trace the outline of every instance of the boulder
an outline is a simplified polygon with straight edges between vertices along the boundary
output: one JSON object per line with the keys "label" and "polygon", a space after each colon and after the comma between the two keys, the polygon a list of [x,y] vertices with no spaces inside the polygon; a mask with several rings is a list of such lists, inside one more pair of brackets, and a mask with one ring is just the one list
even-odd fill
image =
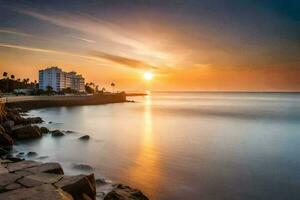
{"label": "boulder", "polygon": [[83,164],[74,164],[73,167],[74,169],[86,171],[93,171],[94,170],[93,167],[89,166],[91,165]]}
{"label": "boulder", "polygon": [[64,136],[64,132],[63,134],[62,132],[58,130],[53,130],[55,131],[51,131],[53,137],[59,137]]}
{"label": "boulder", "polygon": [[3,123],[3,127],[5,127],[7,129],[11,129],[15,124],[15,122],[11,120],[8,120]]}
{"label": "boulder", "polygon": [[31,151],[26,154],[28,157],[33,157],[37,156],[37,153],[35,152],[31,152]]}
{"label": "boulder", "polygon": [[1,125],[0,126],[0,132],[5,132],[5,128]]}
{"label": "boulder", "polygon": [[41,133],[38,127],[37,126],[25,125],[19,125],[12,128],[13,135],[18,139],[23,139],[36,138],[41,137]]}
{"label": "boulder", "polygon": [[48,128],[44,127],[40,127],[40,131],[42,134],[49,133],[50,132]]}
{"label": "boulder", "polygon": [[117,184],[115,188],[104,197],[104,200],[150,200],[139,190],[130,188],[129,186],[125,186],[121,184]]}
{"label": "boulder", "polygon": [[0,146],[10,146],[14,144],[14,142],[12,138],[8,134],[4,132],[0,132]]}
{"label": "boulder", "polygon": [[26,160],[23,161],[8,163],[7,162],[7,166],[6,166],[9,171],[12,172],[19,170],[21,170],[34,167],[41,165],[42,165],[42,163],[34,161]]}
{"label": "boulder", "polygon": [[54,184],[58,187],[62,189],[72,195],[74,199],[84,199],[84,194],[88,196],[90,199],[94,200],[96,195],[96,189],[94,175],[93,174],[89,175],[85,175],[69,176],[64,176],[61,180]]}
{"label": "boulder", "polygon": [[42,123],[43,121],[41,117],[28,117],[30,118],[26,118],[25,123],[28,124],[33,124]]}
{"label": "boulder", "polygon": [[48,162],[50,163],[45,163],[29,168],[25,170],[28,171],[32,173],[46,173],[59,174],[63,175],[64,173],[62,168],[60,164],[58,163],[56,163],[52,162],[54,163]]}
{"label": "boulder", "polygon": [[10,152],[6,150],[7,149],[1,148],[0,149],[0,156],[3,156],[8,154]]}
{"label": "boulder", "polygon": [[89,140],[90,138],[90,136],[89,135],[85,135],[78,138],[80,140]]}
{"label": "boulder", "polygon": [[0,199],[11,200],[61,200],[73,200],[72,196],[59,188],[57,188],[50,184],[44,184],[39,186],[30,188],[22,188],[3,193],[0,194]]}

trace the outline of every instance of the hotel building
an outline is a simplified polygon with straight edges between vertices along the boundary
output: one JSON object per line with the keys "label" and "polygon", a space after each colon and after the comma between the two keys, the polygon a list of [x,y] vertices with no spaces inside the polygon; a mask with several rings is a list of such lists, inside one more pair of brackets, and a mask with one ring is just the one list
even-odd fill
{"label": "hotel building", "polygon": [[39,70],[39,89],[46,90],[48,85],[52,87],[54,91],[61,91],[62,89],[69,88],[80,92],[84,92],[85,90],[85,81],[83,77],[75,72],[65,72],[61,69],[57,67],[51,67],[41,70]]}

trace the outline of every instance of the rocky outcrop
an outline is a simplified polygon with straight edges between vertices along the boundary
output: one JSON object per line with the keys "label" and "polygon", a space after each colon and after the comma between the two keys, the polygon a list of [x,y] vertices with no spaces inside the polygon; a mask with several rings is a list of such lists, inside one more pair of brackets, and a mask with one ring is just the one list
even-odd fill
{"label": "rocky outcrop", "polygon": [[0,129],[0,144],[2,144],[2,146],[10,146],[14,144],[14,142],[12,138],[5,132],[2,132]]}
{"label": "rocky outcrop", "polygon": [[43,134],[49,133],[50,132],[48,128],[44,127],[40,127],[40,132]]}
{"label": "rocky outcrop", "polygon": [[78,138],[80,140],[89,140],[90,138],[90,136],[89,135],[85,135]]}
{"label": "rocky outcrop", "polygon": [[66,135],[64,133],[58,130],[53,130],[55,131],[51,131],[53,137],[60,137]]}
{"label": "rocky outcrop", "polygon": [[14,126],[12,129],[12,133],[15,137],[17,139],[23,139],[36,138],[41,137],[41,133],[38,127],[37,126],[25,125],[17,125],[19,126]]}
{"label": "rocky outcrop", "polygon": [[104,197],[104,200],[149,200],[140,190],[129,188],[131,187],[120,184],[115,185],[115,188]]}

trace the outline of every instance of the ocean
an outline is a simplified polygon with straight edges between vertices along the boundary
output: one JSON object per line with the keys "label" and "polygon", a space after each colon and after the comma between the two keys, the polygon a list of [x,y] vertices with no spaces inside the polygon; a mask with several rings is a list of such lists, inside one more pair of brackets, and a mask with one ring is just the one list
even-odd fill
{"label": "ocean", "polygon": [[[300,199],[300,93],[245,93],[157,92],[145,97],[129,97],[136,103],[124,103],[90,106],[56,107],[33,110],[29,112],[30,116],[41,116],[46,121],[42,125],[51,129],[70,130],[75,132],[59,138],[54,138],[50,135],[46,135],[40,139],[24,141],[19,141],[13,150],[26,152],[31,151],[37,152],[39,156],[31,158],[42,161],[56,161],[62,164],[67,174],[90,173],[73,166],[77,164],[87,164],[93,167],[96,176],[114,182],[121,182],[143,191],[152,200],[171,200],[192,199],[218,200],[222,199],[239,200],[268,199],[277,200]],[[91,139],[87,141],[78,140],[78,137],[86,134],[90,135]]]}

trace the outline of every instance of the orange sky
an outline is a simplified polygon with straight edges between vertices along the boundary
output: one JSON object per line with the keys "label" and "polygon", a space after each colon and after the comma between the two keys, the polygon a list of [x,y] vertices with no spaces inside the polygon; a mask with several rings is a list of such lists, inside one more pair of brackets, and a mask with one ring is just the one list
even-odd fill
{"label": "orange sky", "polygon": [[[300,49],[297,40],[297,21],[276,11],[277,7],[269,4],[266,10],[261,10],[259,5],[249,4],[248,8],[241,4],[231,8],[203,0],[199,1],[190,1],[184,4],[173,4],[157,2],[156,4],[131,4],[127,3],[115,5],[108,3],[90,6],[88,3],[69,6],[56,3],[45,5],[19,3],[9,4],[0,8],[0,71],[13,74],[18,78],[29,78],[36,81],[38,77],[38,70],[50,66],[58,66],[67,71],[73,70],[83,75],[88,82],[94,82],[108,89],[111,82],[115,82],[118,90],[138,91],[147,90],[223,91],[300,91]],[[143,78],[143,74],[146,70],[154,73],[154,80],[146,82]],[[212,8],[219,12],[210,12]]]}

